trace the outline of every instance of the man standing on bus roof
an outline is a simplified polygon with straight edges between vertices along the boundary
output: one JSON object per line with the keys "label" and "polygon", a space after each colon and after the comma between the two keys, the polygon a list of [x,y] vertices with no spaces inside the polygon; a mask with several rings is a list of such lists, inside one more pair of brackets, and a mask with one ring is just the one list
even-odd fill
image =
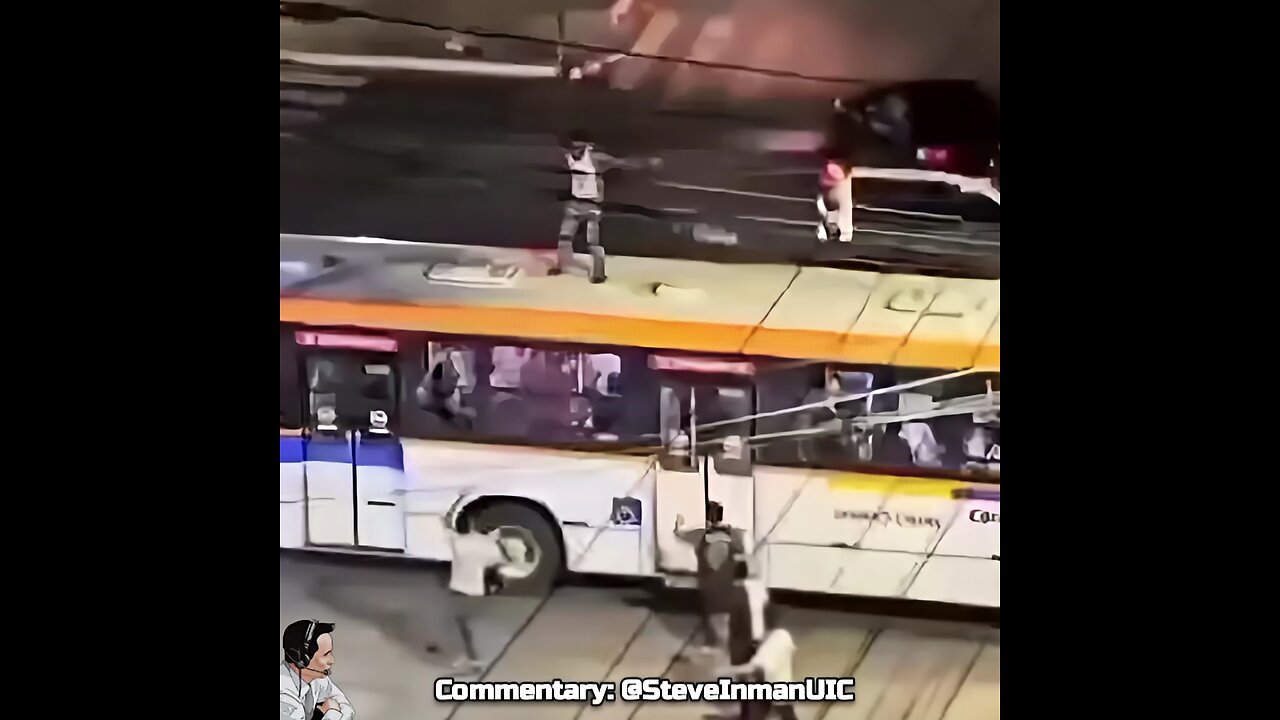
{"label": "man standing on bus roof", "polygon": [[656,168],[661,165],[660,159],[631,160],[619,159],[597,149],[589,134],[582,130],[576,130],[570,134],[570,146],[565,155],[565,161],[571,177],[569,197],[564,206],[557,251],[557,263],[550,274],[558,274],[566,271],[575,264],[573,241],[581,224],[585,219],[588,249],[591,256],[589,282],[600,283],[605,281],[605,252],[600,241],[599,230],[604,194],[604,173],[612,169],[629,169]]}
{"label": "man standing on bus roof", "polygon": [[285,657],[280,669],[280,720],[311,720],[318,715],[323,720],[354,720],[354,708],[330,677],[334,663],[333,624],[314,620],[300,620],[288,625],[283,634],[283,646]]}

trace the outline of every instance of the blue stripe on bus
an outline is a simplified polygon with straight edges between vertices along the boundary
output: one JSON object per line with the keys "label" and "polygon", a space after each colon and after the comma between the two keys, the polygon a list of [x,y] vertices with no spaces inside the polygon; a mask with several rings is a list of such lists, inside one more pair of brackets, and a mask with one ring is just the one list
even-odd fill
{"label": "blue stripe on bus", "polygon": [[356,449],[356,466],[361,467],[383,467],[398,470],[404,470],[403,450],[399,440],[377,440],[361,442]]}
{"label": "blue stripe on bus", "polygon": [[297,436],[280,436],[280,463],[301,463],[304,459],[304,438]]}
{"label": "blue stripe on bus", "polygon": [[306,442],[305,460],[313,462],[352,463],[352,458],[350,444],[346,439],[335,440],[331,439],[319,439],[311,438]]}

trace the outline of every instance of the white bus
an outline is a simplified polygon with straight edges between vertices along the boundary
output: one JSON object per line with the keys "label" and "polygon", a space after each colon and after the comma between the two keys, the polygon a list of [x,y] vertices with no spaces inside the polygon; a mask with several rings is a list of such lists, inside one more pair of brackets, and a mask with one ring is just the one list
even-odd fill
{"label": "white bus", "polygon": [[727,522],[744,531],[767,585],[779,589],[999,607],[999,282],[780,265],[730,265],[629,257],[610,258],[608,282],[594,286],[576,274],[547,275],[551,257],[533,251],[281,236],[281,547],[449,560],[448,525],[498,528],[524,569],[509,592],[544,592],[564,571],[662,578],[679,584],[696,570],[693,550],[675,531],[700,528],[708,500],[721,504]]}

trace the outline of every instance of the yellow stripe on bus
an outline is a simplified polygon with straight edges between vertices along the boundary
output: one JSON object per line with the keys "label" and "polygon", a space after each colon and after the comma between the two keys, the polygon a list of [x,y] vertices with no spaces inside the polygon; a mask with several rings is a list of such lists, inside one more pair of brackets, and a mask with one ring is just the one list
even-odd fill
{"label": "yellow stripe on bus", "polygon": [[[434,332],[452,334],[523,338],[533,340],[603,344],[712,353],[757,354],[788,358],[856,363],[888,363],[903,344],[903,337],[815,330],[770,328],[722,323],[610,316],[579,312],[517,308],[353,302],[302,298],[280,298],[280,321],[320,326],[354,326],[372,329]],[[967,368],[976,351],[986,370],[999,372],[998,335],[995,347],[974,348],[973,341],[914,339],[909,366],[948,369]]]}
{"label": "yellow stripe on bus", "polygon": [[916,496],[952,498],[954,490],[969,487],[968,483],[961,481],[915,478],[886,475],[878,475],[859,473],[842,473],[828,478],[828,488],[834,491],[855,492]]}

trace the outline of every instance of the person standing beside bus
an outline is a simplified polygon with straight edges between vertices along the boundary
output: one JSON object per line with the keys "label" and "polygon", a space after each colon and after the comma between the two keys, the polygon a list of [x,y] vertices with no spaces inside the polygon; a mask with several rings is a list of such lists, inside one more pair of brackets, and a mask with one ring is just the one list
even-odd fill
{"label": "person standing beside bus", "polygon": [[710,500],[706,505],[706,527],[702,529],[683,530],[684,516],[677,515],[675,531],[676,536],[694,547],[697,559],[697,577],[701,606],[701,616],[706,647],[724,647],[729,638],[730,615],[734,603],[735,569],[746,553],[743,532],[724,522],[722,505]]}
{"label": "person standing beside bus", "polygon": [[479,600],[500,588],[502,575],[509,564],[502,550],[497,532],[484,533],[450,529],[452,559],[449,589],[453,604],[453,618],[463,653],[452,665],[455,670],[468,673],[479,673],[487,664],[480,660],[474,644],[471,622],[479,609]]}

